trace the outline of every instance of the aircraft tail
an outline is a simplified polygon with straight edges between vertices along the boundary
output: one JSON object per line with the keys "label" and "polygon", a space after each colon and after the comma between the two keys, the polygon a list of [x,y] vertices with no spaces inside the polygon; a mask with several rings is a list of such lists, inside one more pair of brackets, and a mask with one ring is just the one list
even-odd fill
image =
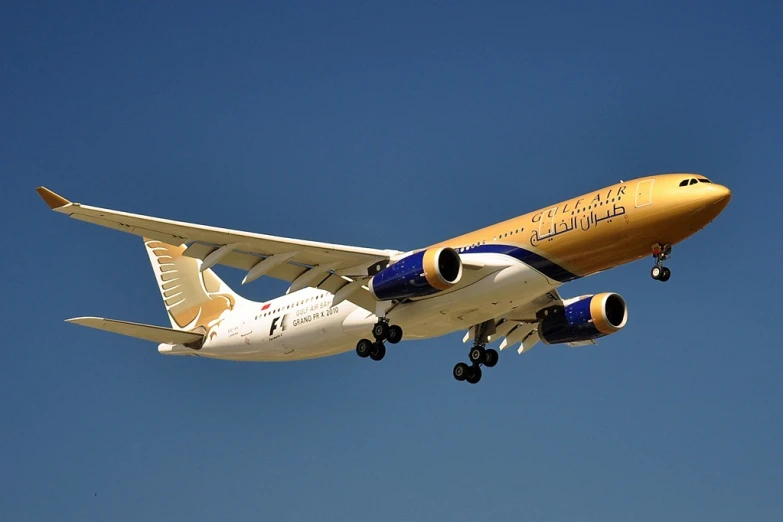
{"label": "aircraft tail", "polygon": [[172,327],[177,330],[191,330],[204,328],[204,334],[221,321],[234,309],[250,303],[230,289],[211,269],[201,270],[201,260],[184,256],[185,246],[174,246],[155,240],[144,238],[145,244]]}

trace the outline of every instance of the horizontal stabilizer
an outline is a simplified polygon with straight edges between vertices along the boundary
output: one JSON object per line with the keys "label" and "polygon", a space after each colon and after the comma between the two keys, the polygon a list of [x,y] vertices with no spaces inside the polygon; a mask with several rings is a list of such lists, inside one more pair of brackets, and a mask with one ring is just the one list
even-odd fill
{"label": "horizontal stabilizer", "polygon": [[79,317],[65,320],[68,322],[88,327],[158,343],[173,344],[179,344],[200,343],[204,337],[202,334],[198,333],[182,331],[164,327],[136,323],[96,317]]}

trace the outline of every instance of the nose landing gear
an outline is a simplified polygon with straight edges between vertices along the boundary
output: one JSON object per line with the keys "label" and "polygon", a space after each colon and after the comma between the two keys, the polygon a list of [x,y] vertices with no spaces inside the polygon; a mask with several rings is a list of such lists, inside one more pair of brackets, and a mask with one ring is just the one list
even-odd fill
{"label": "nose landing gear", "polygon": [[671,275],[671,270],[663,265],[663,262],[670,257],[672,248],[670,244],[659,245],[657,242],[652,248],[654,259],[655,257],[656,263],[651,272],[651,277],[655,280],[663,282],[668,281]]}

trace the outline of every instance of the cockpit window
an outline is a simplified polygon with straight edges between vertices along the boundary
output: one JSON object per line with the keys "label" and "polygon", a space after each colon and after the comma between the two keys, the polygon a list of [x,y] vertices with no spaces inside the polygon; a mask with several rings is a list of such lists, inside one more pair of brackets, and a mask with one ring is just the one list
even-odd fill
{"label": "cockpit window", "polygon": [[698,183],[707,183],[712,184],[712,183],[709,179],[705,178],[689,178],[691,179],[686,179],[682,180],[679,184],[680,187],[697,184]]}

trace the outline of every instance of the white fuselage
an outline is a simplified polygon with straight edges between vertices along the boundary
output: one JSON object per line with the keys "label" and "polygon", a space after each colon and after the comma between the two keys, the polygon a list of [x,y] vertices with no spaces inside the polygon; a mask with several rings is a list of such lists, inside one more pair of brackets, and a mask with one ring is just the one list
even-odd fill
{"label": "white fuselage", "polygon": [[[204,346],[198,352],[181,345],[159,345],[159,353],[175,355],[193,355],[243,361],[288,361],[315,358],[353,350],[360,338],[366,338],[377,320],[377,315],[346,300],[333,306],[333,294],[316,288],[306,288],[263,303],[250,303],[229,313],[211,328]],[[462,330],[504,314],[530,301],[531,297],[541,295],[560,285],[518,260],[508,267],[509,257],[497,260],[503,267],[458,290],[442,292],[431,297],[399,304],[386,314],[390,321],[402,327],[405,339],[419,339],[435,337]],[[482,261],[492,263],[492,257],[500,254],[481,255]]]}

